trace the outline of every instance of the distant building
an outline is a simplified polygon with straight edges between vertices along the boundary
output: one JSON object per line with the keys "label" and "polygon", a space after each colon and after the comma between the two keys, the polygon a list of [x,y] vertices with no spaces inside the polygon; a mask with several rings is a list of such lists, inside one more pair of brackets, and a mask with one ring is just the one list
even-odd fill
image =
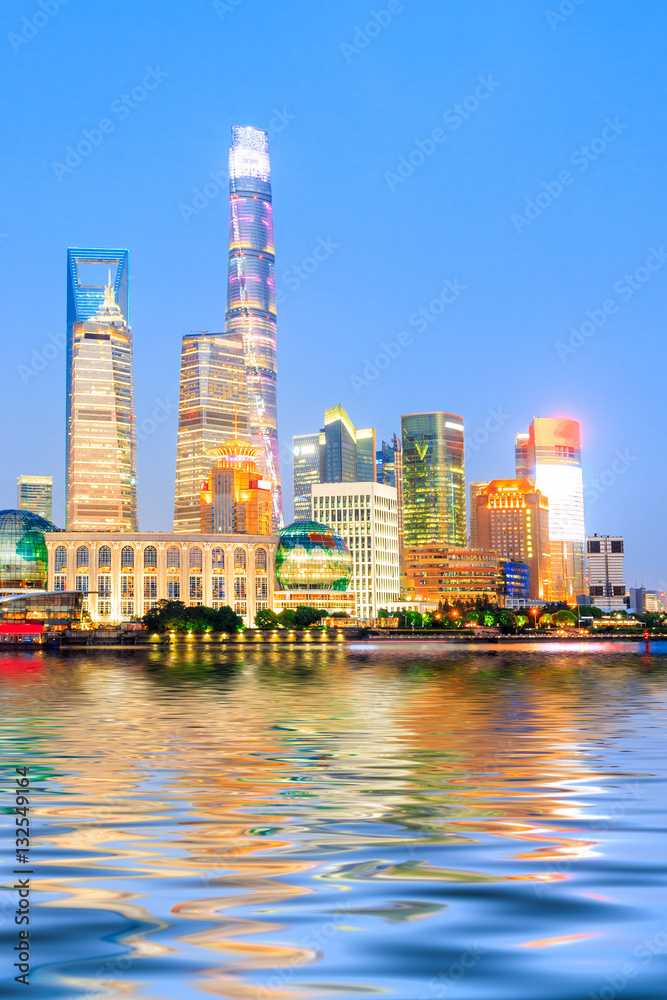
{"label": "distant building", "polygon": [[216,449],[218,459],[209,474],[208,481],[203,483],[200,495],[201,533],[268,535],[272,533],[272,505],[271,500],[272,482],[263,479],[257,467],[257,450],[248,444],[233,439]]}
{"label": "distant building", "polygon": [[443,412],[404,414],[401,419],[402,430],[403,512],[404,545],[407,550],[420,545],[436,544],[465,547],[466,542],[466,511],[463,420],[460,416]]}
{"label": "distant building", "polygon": [[578,421],[556,418],[534,418],[527,434],[517,435],[516,446],[517,479],[530,478],[549,502],[549,530],[551,557],[551,600],[572,602],[586,590],[585,542],[583,492],[581,461],[580,426]]}
{"label": "distant building", "polygon": [[530,573],[530,592],[524,596],[537,600],[550,600],[550,570],[551,554],[549,530],[549,501],[536,487],[533,481],[525,479],[493,480],[473,497],[471,487],[471,503],[475,503],[476,519],[476,537],[479,547],[494,550],[503,558],[528,564]]}
{"label": "distant building", "polygon": [[471,548],[475,548],[479,547],[476,498],[478,494],[482,493],[490,483],[488,482],[470,482],[468,487],[469,489],[469,501],[468,505],[470,530],[469,531],[469,543]]}
{"label": "distant building", "polygon": [[623,578],[624,542],[622,537],[595,534],[586,538],[590,581],[589,588],[590,603],[604,611],[624,610],[626,588]]}
{"label": "distant building", "polygon": [[498,603],[506,607],[510,604],[514,606],[519,602],[523,604],[530,599],[530,574],[529,567],[524,563],[501,558],[499,562]]}
{"label": "distant building", "polygon": [[435,542],[427,545],[406,548],[404,552],[405,601],[430,601],[434,602],[473,601],[479,599],[487,599],[492,603],[496,602],[501,582],[498,554],[494,551],[442,545]]}
{"label": "distant building", "polygon": [[214,450],[226,441],[235,438],[250,444],[251,438],[248,420],[248,405],[244,351],[242,337],[197,331],[182,338],[174,516],[174,532],[200,532],[200,494],[202,482],[208,481],[209,472],[216,460]]}
{"label": "distant building", "polygon": [[376,618],[379,610],[399,598],[400,586],[397,490],[393,487],[371,482],[323,483],[312,487],[312,521],[325,524],[341,535],[350,550],[352,561],[350,588],[357,596],[356,616],[360,618]]}
{"label": "distant building", "polygon": [[17,509],[32,512],[48,521],[52,521],[52,504],[53,478],[49,476],[32,476],[20,475],[17,480]]}
{"label": "distant building", "polygon": [[654,613],[658,613],[666,610],[665,594],[660,592],[645,590],[644,607],[646,612]]}
{"label": "distant building", "polygon": [[320,482],[320,467],[319,444],[320,432],[294,436],[292,440],[293,464],[293,483],[294,521],[309,520],[311,516],[311,486]]}
{"label": "distant building", "polygon": [[629,610],[642,615],[646,610],[645,604],[646,592],[645,588],[641,587],[642,588],[630,588],[629,593]]}
{"label": "distant building", "polygon": [[375,471],[376,453],[374,428],[357,429],[342,405],[338,404],[325,410],[324,419],[324,452],[321,458],[320,481],[330,483],[371,482],[375,481]]}

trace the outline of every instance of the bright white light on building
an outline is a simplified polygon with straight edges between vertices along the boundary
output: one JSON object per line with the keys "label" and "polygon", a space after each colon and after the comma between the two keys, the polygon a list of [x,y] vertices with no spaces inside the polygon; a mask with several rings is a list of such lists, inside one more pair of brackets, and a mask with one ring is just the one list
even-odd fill
{"label": "bright white light on building", "polygon": [[547,496],[549,503],[549,530],[551,540],[585,542],[582,469],[576,466],[536,464],[536,484],[538,489]]}

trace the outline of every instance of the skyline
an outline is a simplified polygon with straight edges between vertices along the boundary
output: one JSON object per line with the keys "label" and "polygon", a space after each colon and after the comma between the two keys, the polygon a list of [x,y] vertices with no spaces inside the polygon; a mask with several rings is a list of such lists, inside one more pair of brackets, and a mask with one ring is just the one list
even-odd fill
{"label": "skyline", "polygon": [[[270,32],[294,30],[296,15],[283,29],[264,4],[265,24],[244,3],[220,23],[211,5],[211,29],[224,28],[223,49],[232,64],[214,83],[197,74],[197,85],[208,98],[195,120],[208,122],[205,142],[190,128],[175,155],[165,130],[163,159],[173,161],[161,179],[149,143],[173,110],[181,131],[185,118],[183,70],[168,38],[148,46],[134,34],[107,82],[92,71],[90,92],[77,97],[17,160],[32,166],[29,212],[25,185],[13,179],[17,196],[1,220],[6,330],[17,340],[8,344],[10,410],[24,416],[3,462],[2,506],[12,507],[17,474],[54,475],[54,509],[62,510],[62,421],[40,418],[41,406],[61,415],[65,356],[55,340],[63,332],[62,257],[65,246],[129,246],[133,261],[130,320],[135,336],[141,530],[169,530],[176,441],[180,339],[192,329],[223,329],[226,189],[209,198],[186,223],[177,206],[192,203],[214,172],[223,173],[229,127],[237,121],[271,129],[281,339],[279,404],[281,449],[319,423],[322,407],[340,401],[361,426],[377,426],[380,439],[397,431],[401,413],[436,410],[461,413],[467,431],[467,481],[512,477],[514,436],[538,416],[564,416],[581,421],[587,533],[624,534],[628,581],[661,587],[665,548],[653,538],[663,474],[651,457],[663,453],[661,422],[650,397],[660,398],[660,366],[646,364],[659,322],[663,278],[657,269],[634,289],[622,276],[661,258],[659,211],[651,202],[651,168],[640,145],[652,150],[656,108],[650,121],[639,91],[657,67],[634,56],[614,83],[609,48],[621,43],[620,29],[649,49],[647,21],[663,19],[649,7],[630,18],[584,6],[563,24],[532,23],[536,53],[566,54],[558,79],[574,75],[549,111],[539,108],[541,145],[531,146],[540,92],[523,93],[521,126],[510,130],[506,94],[518,102],[517,78],[491,34],[495,27],[506,44],[519,16],[489,11],[489,23],[468,34],[462,8],[451,32],[469,40],[466,58],[452,51],[451,69],[436,72],[440,90],[419,95],[414,123],[406,114],[415,89],[380,91],[402,33],[422,32],[424,15],[411,5],[348,63],[339,46],[369,14],[356,3],[299,28],[301,42],[318,28],[329,46],[315,93],[320,100],[328,73],[349,81],[339,109],[325,108],[329,132],[318,132],[314,100],[295,93],[288,69],[269,60],[276,84],[265,74],[240,104],[223,95],[222,82],[238,71],[231,50],[251,24],[265,56]],[[100,120],[120,94],[140,85],[160,48],[173,57],[161,67],[167,75],[123,118],[110,111],[115,128],[83,162],[59,180],[50,166]],[[30,96],[32,85],[24,77],[37,59],[65,44],[73,23],[66,7],[34,40],[17,50],[9,96],[22,79]],[[585,171],[568,162],[577,149],[597,140],[617,112],[627,125]],[[364,379],[365,359],[377,356],[383,342],[401,347],[400,357],[356,391],[352,377]],[[384,177],[414,152],[416,139],[433,151],[391,191]],[[507,179],[486,189],[490,176],[482,161],[495,150],[494,168],[522,167],[511,191]],[[595,320],[602,325],[561,361],[555,346]],[[546,207],[518,234],[510,218],[539,196]],[[473,96],[496,56],[498,88],[482,100]],[[412,265],[406,255],[415,225],[428,252]],[[546,206],[545,183],[556,193],[559,172],[569,166],[574,179]],[[592,27],[603,34],[605,57],[584,47]],[[105,12],[82,12],[87,32],[106,23]],[[481,103],[454,129],[454,105]],[[25,281],[34,282],[36,246],[39,250],[39,296],[28,295]],[[354,279],[368,263],[370,245],[374,258],[360,295]],[[573,67],[577,53],[585,58],[587,86],[574,99],[584,65]],[[507,141],[520,135],[523,162],[508,153]],[[55,97],[72,81],[70,68],[54,81]],[[429,80],[435,82],[434,53],[425,41]],[[139,138],[147,147],[136,163],[127,157]],[[349,99],[365,91],[370,95],[359,114]],[[441,199],[453,189],[462,205],[458,212]],[[6,33],[15,29],[16,13],[3,12]],[[446,144],[428,137],[445,121]],[[283,460],[283,492],[290,497],[289,469]],[[629,516],[641,495],[643,518]],[[125,28],[129,7],[121,2],[118,13]],[[548,60],[543,71],[553,85],[554,66]],[[186,34],[195,28],[176,16]],[[312,53],[304,72],[314,73]]]}

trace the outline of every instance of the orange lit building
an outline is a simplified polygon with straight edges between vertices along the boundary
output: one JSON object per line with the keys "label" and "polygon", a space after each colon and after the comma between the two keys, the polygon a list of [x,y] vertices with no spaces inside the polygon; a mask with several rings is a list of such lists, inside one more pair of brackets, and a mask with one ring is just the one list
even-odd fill
{"label": "orange lit building", "polygon": [[530,573],[530,600],[548,600],[550,596],[550,567],[551,557],[549,527],[549,501],[529,478],[494,480],[473,498],[476,508],[476,541],[480,548],[494,550],[501,557],[522,562],[528,565]]}
{"label": "orange lit building", "polygon": [[268,535],[272,534],[272,483],[263,478],[257,467],[257,451],[250,445],[233,439],[212,452],[218,456],[218,461],[211,469],[208,482],[203,482],[200,497],[201,533]]}
{"label": "orange lit building", "polygon": [[486,598],[492,603],[496,602],[500,583],[500,563],[496,551],[442,545],[434,543],[406,549],[404,553],[404,567],[405,597],[408,602],[416,600],[441,602],[458,600],[467,601]]}

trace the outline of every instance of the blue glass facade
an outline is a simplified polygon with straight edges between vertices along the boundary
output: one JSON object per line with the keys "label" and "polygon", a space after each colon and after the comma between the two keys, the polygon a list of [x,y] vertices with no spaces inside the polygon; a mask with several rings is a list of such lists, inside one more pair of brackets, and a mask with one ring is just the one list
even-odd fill
{"label": "blue glass facade", "polygon": [[499,592],[507,598],[524,600],[530,598],[530,573],[528,565],[522,562],[500,559]]}
{"label": "blue glass facade", "polygon": [[267,132],[251,127],[233,127],[230,154],[230,196],[228,286],[225,333],[243,337],[251,440],[258,453],[258,465],[263,476],[272,483],[273,523],[277,530],[283,523],[277,427],[277,349],[275,267],[271,181]]}

